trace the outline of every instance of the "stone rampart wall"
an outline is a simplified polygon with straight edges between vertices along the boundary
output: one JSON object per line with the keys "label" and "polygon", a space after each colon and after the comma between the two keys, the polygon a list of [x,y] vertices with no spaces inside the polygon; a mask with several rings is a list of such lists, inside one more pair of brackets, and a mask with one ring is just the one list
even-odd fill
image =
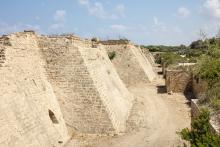
{"label": "stone rampart wall", "polygon": [[107,52],[115,52],[116,54],[115,58],[112,61],[120,77],[127,87],[140,83],[146,83],[153,80],[156,76],[150,63],[144,56],[139,49],[132,45],[106,45],[104,46]]}
{"label": "stone rampart wall", "polygon": [[0,100],[0,146],[9,147],[22,147],[53,146],[57,147],[65,143],[68,139],[67,129],[55,95],[51,86],[46,77],[44,67],[44,62],[41,57],[39,49],[37,45],[36,36],[24,33],[18,33],[16,34],[9,35],[9,39],[11,46],[5,46],[4,52],[5,60],[4,64],[0,68],[0,74],[1,80],[0,85],[1,89],[0,94],[1,99]]}
{"label": "stone rampart wall", "polygon": [[[117,133],[125,130],[125,123],[132,105],[132,97],[120,80],[112,65],[103,49],[96,48],[92,48],[92,46],[86,46],[81,42],[76,42],[66,38],[39,38],[39,45],[42,49],[42,53],[47,63],[46,70],[47,68],[48,77],[54,88],[60,103],[63,114],[70,131],[74,130],[87,133],[95,133],[99,134],[108,133]],[[112,79],[116,77],[116,81]],[[108,76],[112,74],[115,76]],[[109,81],[111,83],[105,83]],[[113,89],[110,92],[109,89]]]}

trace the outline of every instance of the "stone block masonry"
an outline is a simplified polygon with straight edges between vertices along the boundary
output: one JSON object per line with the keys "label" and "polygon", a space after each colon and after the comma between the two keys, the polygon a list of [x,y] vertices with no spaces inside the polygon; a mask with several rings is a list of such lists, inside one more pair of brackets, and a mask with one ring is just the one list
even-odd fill
{"label": "stone block masonry", "polygon": [[149,50],[145,48],[141,48],[141,50],[147,59],[148,59],[152,66],[156,65],[155,64],[155,59]]}
{"label": "stone block masonry", "polygon": [[[65,123],[57,100],[52,88],[51,84],[47,81],[46,72],[44,69],[45,64],[41,57],[40,51],[36,41],[36,36],[25,33],[16,33],[8,36],[8,40],[12,46],[4,46],[4,49],[0,45],[1,55],[0,61],[4,60],[4,62],[0,68],[0,75],[1,79],[0,86],[1,87],[0,96],[0,146],[5,147],[36,147],[40,146],[49,147],[62,145],[61,142],[65,143],[69,137],[67,131]],[[50,110],[53,115],[49,115]],[[54,122],[55,117],[57,121]]]}
{"label": "stone block masonry", "polygon": [[44,58],[47,64],[46,69],[49,80],[52,84],[59,101],[64,117],[70,133],[73,131],[77,131],[85,133],[106,134],[123,132],[125,129],[125,124],[132,106],[132,102],[133,98],[125,87],[125,86],[120,79],[110,61],[105,50],[98,47],[96,48],[92,48],[92,43],[87,41],[85,46],[84,42],[86,41],[74,40],[65,37],[51,38],[40,37],[38,41]]}
{"label": "stone block masonry", "polygon": [[167,69],[166,72],[166,85],[167,91],[168,93],[172,92],[177,93],[183,93],[191,90],[192,88],[192,75],[191,73],[184,70],[174,70],[170,69],[172,70]]}
{"label": "stone block masonry", "polygon": [[[0,146],[9,147],[58,147],[63,146],[70,138],[73,132],[100,134],[118,134],[126,130],[126,122],[130,114],[134,99],[133,95],[131,95],[117,73],[115,68],[108,57],[105,46],[87,40],[83,40],[77,37],[67,35],[61,36],[41,36],[32,31],[26,31],[24,32],[11,34],[7,36],[0,37],[0,78],[1,76],[0,89]],[[131,46],[129,49],[129,54],[131,58],[138,58],[143,56],[137,49]],[[137,63],[138,70],[144,67],[144,57],[139,60],[135,59],[133,66]],[[136,78],[140,81],[137,71]],[[144,80],[144,75],[139,76]],[[143,70],[139,73],[144,73]]]}
{"label": "stone block masonry", "polygon": [[116,54],[115,58],[112,61],[120,77],[127,87],[144,82],[145,83],[153,81],[156,77],[156,75],[153,70],[153,68],[149,61],[143,54],[140,49],[131,44],[114,44],[108,45],[104,44],[104,46],[107,52],[113,52],[113,50]]}

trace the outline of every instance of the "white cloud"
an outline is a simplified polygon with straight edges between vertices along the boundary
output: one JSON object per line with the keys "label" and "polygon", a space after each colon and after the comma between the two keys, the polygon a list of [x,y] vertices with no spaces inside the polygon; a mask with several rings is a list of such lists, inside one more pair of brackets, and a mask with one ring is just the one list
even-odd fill
{"label": "white cloud", "polygon": [[115,11],[115,12],[118,16],[123,18],[124,16],[125,18],[125,6],[122,4],[120,4],[116,6]]}
{"label": "white cloud", "polygon": [[215,18],[220,19],[220,0],[205,0],[204,4],[203,5],[204,8],[206,12],[208,12],[209,15]]}
{"label": "white cloud", "polygon": [[41,18],[39,16],[35,16],[35,20],[40,20]]}
{"label": "white cloud", "polygon": [[82,5],[84,5],[88,6],[89,4],[89,0],[79,0],[79,3]]}
{"label": "white cloud", "polygon": [[207,35],[207,37],[212,37],[216,35],[220,28],[220,0],[203,0],[203,6],[202,4],[200,15],[201,13],[204,17],[205,15],[204,20],[205,22],[202,24],[200,24],[197,30],[197,33],[194,33],[198,35],[199,29],[203,30]]}
{"label": "white cloud", "polygon": [[87,8],[88,11],[90,15],[94,16],[101,19],[117,19],[125,17],[125,6],[122,4],[117,5],[112,11],[112,13],[110,10],[110,12],[106,10],[101,2],[94,2],[94,3],[89,0],[78,0],[80,5],[81,5]]}
{"label": "white cloud", "polygon": [[184,7],[180,7],[177,12],[177,16],[181,18],[185,18],[189,17],[190,13],[191,14],[190,10]]}
{"label": "white cloud", "polygon": [[57,23],[50,25],[49,28],[50,31],[62,29],[64,26],[65,25],[58,23]]}
{"label": "white cloud", "polygon": [[154,25],[160,25],[159,21],[157,17],[153,17]]}
{"label": "white cloud", "polygon": [[88,10],[90,14],[95,16],[99,18],[103,18],[104,19],[108,17],[108,15],[106,11],[104,9],[102,3],[97,2],[93,4],[93,5],[88,8]]}
{"label": "white cloud", "polygon": [[66,11],[64,10],[57,10],[54,15],[54,20],[58,22],[64,22],[65,21]]}
{"label": "white cloud", "polygon": [[115,24],[113,25],[111,25],[110,28],[115,31],[124,31],[128,29],[129,28],[123,25]]}
{"label": "white cloud", "polygon": [[153,20],[154,24],[152,30],[155,32],[167,32],[168,30],[166,25],[162,22],[160,22],[160,21],[157,17],[153,17]]}
{"label": "white cloud", "polygon": [[153,17],[153,21],[154,25],[152,27],[152,33],[164,33],[171,32],[179,34],[183,32],[182,31],[178,26],[169,26],[165,24],[166,23],[160,21],[157,17]]}
{"label": "white cloud", "polygon": [[66,11],[64,10],[57,10],[54,14],[53,19],[54,17],[54,23],[51,25],[50,25],[48,29],[50,30],[48,31],[56,31],[61,29],[65,27],[64,26],[66,19]]}

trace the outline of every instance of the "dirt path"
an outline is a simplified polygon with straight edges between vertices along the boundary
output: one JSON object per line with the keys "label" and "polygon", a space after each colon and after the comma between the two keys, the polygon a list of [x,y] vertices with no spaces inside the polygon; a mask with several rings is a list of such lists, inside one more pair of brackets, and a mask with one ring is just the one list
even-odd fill
{"label": "dirt path", "polygon": [[184,95],[180,94],[168,95],[163,91],[164,85],[164,79],[159,78],[150,84],[141,84],[134,87],[130,87],[129,89],[137,98],[133,107],[131,114],[127,123],[128,129],[124,135],[111,137],[103,137],[99,138],[95,137],[91,140],[91,136],[87,138],[82,137],[84,142],[77,145],[83,147],[146,147],[175,147],[182,144],[180,139],[176,132],[186,127],[190,127],[190,108],[188,105],[188,101]]}

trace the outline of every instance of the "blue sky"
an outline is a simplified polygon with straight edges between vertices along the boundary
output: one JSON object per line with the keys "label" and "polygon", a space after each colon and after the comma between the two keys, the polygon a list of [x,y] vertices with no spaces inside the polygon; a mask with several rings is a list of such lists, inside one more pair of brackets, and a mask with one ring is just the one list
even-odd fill
{"label": "blue sky", "polygon": [[96,36],[102,39],[108,39],[127,38],[138,44],[162,44],[169,45],[188,44],[192,41],[200,37],[199,33],[201,29],[208,37],[213,36],[218,32],[220,24],[220,0],[135,0],[61,0],[6,0],[1,2],[0,9],[0,34],[5,34],[26,29],[33,29],[43,34],[74,33],[82,37],[92,37]]}

